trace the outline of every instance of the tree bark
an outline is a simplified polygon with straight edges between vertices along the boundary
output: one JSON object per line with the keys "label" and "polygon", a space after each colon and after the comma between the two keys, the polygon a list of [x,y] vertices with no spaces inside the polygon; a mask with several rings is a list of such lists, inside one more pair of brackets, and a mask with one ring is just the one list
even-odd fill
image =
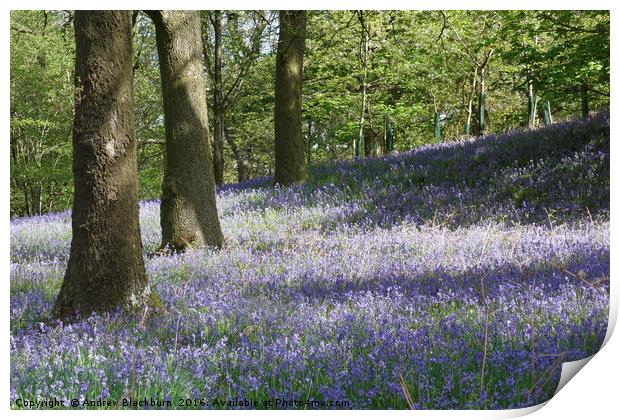
{"label": "tree bark", "polygon": [[307,176],[307,170],[302,130],[301,111],[301,105],[303,57],[306,27],[306,11],[280,11],[280,28],[277,52],[275,90],[274,124],[275,130],[275,171],[274,184],[286,185],[303,182]]}
{"label": "tree bark", "polygon": [[224,241],[217,213],[212,155],[209,134],[206,95],[203,77],[201,28],[199,11],[157,11],[149,13],[155,24],[157,48],[159,57],[164,105],[166,148],[161,204],[162,249],[168,249],[177,252],[183,251],[188,247],[205,245],[220,247]]}
{"label": "tree bark", "polygon": [[214,134],[213,161],[215,180],[216,185],[222,185],[224,182],[224,114],[223,91],[222,72],[222,18],[221,11],[217,10],[213,12],[213,18],[212,22],[214,31],[214,82],[213,87],[214,91],[213,104],[213,111],[214,121],[213,130]]}
{"label": "tree bark", "polygon": [[75,69],[76,98],[73,134],[73,153],[74,199],[72,215],[72,239],[69,260],[63,283],[53,309],[53,316],[65,319],[78,314],[86,316],[93,312],[109,311],[115,308],[141,304],[148,296],[139,224],[136,147],[134,135],[131,22],[131,11],[75,11],[76,62]]}

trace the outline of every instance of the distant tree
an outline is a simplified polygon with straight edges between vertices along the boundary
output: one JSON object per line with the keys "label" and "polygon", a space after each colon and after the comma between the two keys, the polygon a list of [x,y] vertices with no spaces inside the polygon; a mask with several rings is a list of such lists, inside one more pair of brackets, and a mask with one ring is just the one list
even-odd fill
{"label": "distant tree", "polygon": [[72,239],[69,260],[63,283],[53,309],[54,317],[67,318],[78,313],[85,316],[93,312],[107,311],[117,307],[140,303],[145,297],[147,281],[142,253],[139,219],[136,156],[134,133],[131,26],[132,13],[128,11],[77,11],[75,15],[76,64],[75,69],[76,98],[73,131],[73,154],[74,196],[72,219]]}
{"label": "distant tree", "polygon": [[[587,11],[429,11],[308,11],[303,57],[302,128],[306,164],[323,162],[351,158],[356,143],[360,145],[360,121],[363,114],[361,154],[380,152],[387,139],[385,116],[389,116],[394,151],[404,151],[433,141],[433,113],[439,111],[442,141],[480,134],[480,121],[488,133],[505,131],[553,120],[562,120],[610,106],[610,11]],[[15,10],[10,15],[10,161],[11,217],[66,210],[73,201],[71,157],[74,84],[72,75],[74,62],[73,11]],[[223,182],[274,174],[274,129],[275,75],[278,40],[278,11],[221,11],[221,102],[214,107],[214,44],[213,11],[201,12],[204,63],[202,68],[215,144],[221,145],[217,121],[223,121]],[[144,13],[137,13],[134,28],[134,111],[138,155],[139,199],[151,199],[161,195],[166,153],[163,103],[154,24]]]}
{"label": "distant tree", "polygon": [[149,11],[149,16],[154,20],[159,59],[164,107],[166,150],[161,206],[162,247],[181,252],[190,246],[208,245],[218,247],[222,246],[223,238],[217,213],[212,154],[209,135],[207,106],[203,74],[203,49],[199,11]]}
{"label": "distant tree", "polygon": [[[202,12],[202,20],[205,66],[210,79],[212,96],[210,104],[213,115],[213,129],[214,137],[213,146],[215,182],[218,186],[224,183],[225,162],[224,141],[228,144],[236,164],[238,181],[248,180],[250,169],[249,155],[252,147],[240,143],[227,128],[226,123],[227,116],[243,92],[247,93],[248,76],[260,57],[263,37],[266,28],[271,25],[270,16],[266,16],[262,11],[216,11]],[[230,121],[231,127],[236,122]],[[212,44],[212,48],[206,47]]]}
{"label": "distant tree", "polygon": [[213,69],[213,87],[214,97],[213,102],[214,124],[214,137],[213,160],[215,180],[216,184],[220,185],[224,183],[224,123],[223,119],[224,115],[223,92],[222,69],[222,12],[219,10],[214,10],[210,16],[212,21],[214,36],[214,53],[213,58],[214,62]]}
{"label": "distant tree", "polygon": [[[482,136],[486,134],[488,127],[488,110],[486,106],[487,90],[487,72],[489,61],[496,49],[492,40],[497,31],[494,27],[499,26],[499,20],[495,12],[490,12],[490,14],[481,16],[478,25],[479,37],[483,37],[486,40],[482,43],[478,42],[473,43],[476,49],[466,43],[455,25],[450,27],[456,39],[462,48],[463,55],[467,57],[473,66],[474,71],[471,86],[471,94],[467,110],[467,121],[465,125],[465,134],[470,135],[473,106],[473,97],[476,87],[476,77],[479,81],[478,108],[478,125],[477,127],[478,135]],[[444,19],[447,19],[444,13]]]}
{"label": "distant tree", "polygon": [[306,28],[306,11],[280,11],[279,18],[280,29],[277,51],[275,87],[275,107],[274,111],[275,145],[275,174],[274,183],[282,185],[288,185],[304,181],[307,175],[304,141],[302,132],[301,105],[303,58]]}
{"label": "distant tree", "polygon": [[365,134],[365,118],[368,111],[368,69],[371,40],[369,27],[364,17],[364,13],[361,9],[357,14],[361,29],[361,35],[359,56],[360,66],[360,81],[361,103],[358,134],[354,148],[354,154],[357,158],[363,155],[369,156],[370,152],[371,144],[365,144],[365,135],[368,131],[367,129]]}
{"label": "distant tree", "polygon": [[74,89],[73,72],[75,43],[73,33],[73,12],[61,11],[11,11],[10,92],[10,125],[11,215],[31,215],[62,210],[71,206],[73,195],[71,169],[71,124],[73,119],[74,101],[73,95]]}

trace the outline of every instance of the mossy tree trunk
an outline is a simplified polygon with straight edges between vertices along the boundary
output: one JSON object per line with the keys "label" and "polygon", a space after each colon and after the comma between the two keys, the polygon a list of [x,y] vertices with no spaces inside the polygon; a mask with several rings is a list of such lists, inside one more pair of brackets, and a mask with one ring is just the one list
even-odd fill
{"label": "mossy tree trunk", "polygon": [[282,10],[279,15],[280,30],[277,51],[275,86],[275,102],[274,115],[275,137],[275,169],[274,184],[287,185],[303,182],[307,176],[304,141],[302,132],[301,109],[301,102],[303,61],[306,27],[306,11],[286,11]]}
{"label": "mossy tree trunk", "polygon": [[64,319],[72,317],[78,313],[84,316],[144,302],[147,283],[143,258],[139,222],[136,147],[134,132],[131,23],[132,11],[76,11],[74,19],[76,47],[75,76],[76,94],[73,141],[74,200],[72,214],[72,239],[69,259],[63,283],[53,309],[53,316]]}
{"label": "mossy tree trunk", "polygon": [[189,247],[205,245],[220,247],[224,241],[217,213],[212,153],[209,134],[206,96],[203,75],[203,50],[199,11],[153,11],[148,12],[155,24],[157,48],[159,57],[164,108],[166,151],[161,203],[162,248],[167,248],[175,252],[182,251]]}

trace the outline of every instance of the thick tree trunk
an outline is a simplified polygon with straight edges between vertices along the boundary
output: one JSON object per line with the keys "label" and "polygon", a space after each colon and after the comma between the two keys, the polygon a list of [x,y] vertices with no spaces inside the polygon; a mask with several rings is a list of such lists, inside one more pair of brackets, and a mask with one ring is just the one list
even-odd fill
{"label": "thick tree trunk", "polygon": [[180,252],[190,246],[208,245],[218,247],[222,246],[223,238],[217,213],[212,155],[209,135],[206,96],[203,77],[201,29],[199,11],[158,11],[149,13],[155,24],[164,103],[166,150],[161,206],[162,248]]}
{"label": "thick tree trunk", "polygon": [[275,137],[275,171],[274,184],[285,185],[303,182],[307,176],[307,171],[301,116],[301,101],[303,60],[306,26],[306,11],[280,11],[280,29],[277,53],[275,89],[275,104],[274,115]]}
{"label": "thick tree trunk", "polygon": [[213,126],[214,133],[213,152],[213,164],[216,184],[220,185],[224,183],[224,115],[223,93],[222,70],[222,22],[221,11],[217,10],[213,12],[214,46],[214,82],[213,87],[214,91],[213,104],[214,125]]}
{"label": "thick tree trunk", "polygon": [[91,313],[111,310],[115,308],[141,304],[147,297],[147,281],[143,260],[139,221],[136,151],[134,132],[131,25],[132,11],[75,11],[76,62],[75,69],[76,94],[75,117],[73,129],[73,169],[75,190],[72,217],[72,240],[69,260],[63,283],[53,309],[54,316],[67,319],[78,313],[85,316]]}

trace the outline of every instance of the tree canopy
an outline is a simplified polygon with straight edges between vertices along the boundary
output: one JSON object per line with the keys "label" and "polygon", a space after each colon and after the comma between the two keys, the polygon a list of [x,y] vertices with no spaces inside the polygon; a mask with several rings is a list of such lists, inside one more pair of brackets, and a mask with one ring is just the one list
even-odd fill
{"label": "tree canopy", "polygon": [[[365,144],[359,155],[385,153],[386,126],[390,126],[391,145],[396,152],[436,141],[438,128],[442,140],[480,134],[480,119],[483,115],[485,133],[498,133],[544,123],[545,108],[557,120],[609,106],[610,24],[608,11],[485,11],[308,11],[303,70],[302,127],[308,163],[353,158],[357,141]],[[11,16],[11,215],[25,215],[69,208],[72,196],[71,173],[71,123],[73,116],[73,76],[74,70],[73,11],[12,11]],[[216,106],[222,114],[223,182],[232,182],[274,173],[274,86],[278,28],[278,11],[222,11],[221,16],[221,99]],[[165,153],[163,112],[154,27],[150,19],[141,12],[135,12],[133,22],[135,112],[140,199],[156,198],[160,195]],[[214,121],[214,39],[213,12],[201,12],[205,82],[210,121]],[[481,82],[484,81],[484,102],[480,101]]]}

